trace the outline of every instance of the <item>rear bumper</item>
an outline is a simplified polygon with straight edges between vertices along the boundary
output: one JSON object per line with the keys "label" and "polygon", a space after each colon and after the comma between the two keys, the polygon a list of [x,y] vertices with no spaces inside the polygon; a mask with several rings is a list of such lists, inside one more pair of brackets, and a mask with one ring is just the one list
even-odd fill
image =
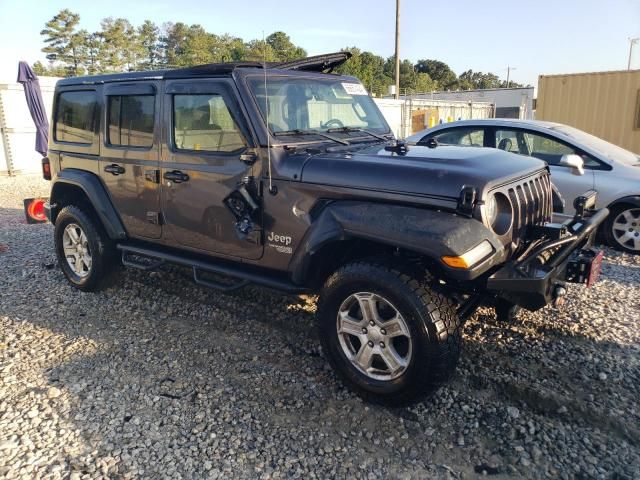
{"label": "rear bumper", "polygon": [[488,290],[494,293],[497,297],[530,310],[537,310],[554,301],[563,291],[562,287],[564,282],[583,283],[591,284],[599,271],[600,253],[592,248],[593,240],[598,227],[607,217],[609,209],[603,208],[586,217],[578,215],[569,223],[560,228],[553,226],[545,227],[548,239],[542,242],[524,256],[508,263],[488,278],[487,283]]}

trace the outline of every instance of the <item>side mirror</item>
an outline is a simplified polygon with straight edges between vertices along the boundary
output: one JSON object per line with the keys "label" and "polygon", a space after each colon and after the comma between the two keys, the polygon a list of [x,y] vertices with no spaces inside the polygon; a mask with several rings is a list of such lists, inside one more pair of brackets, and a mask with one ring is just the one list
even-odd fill
{"label": "side mirror", "polygon": [[575,175],[584,175],[584,163],[583,158],[576,154],[564,154],[561,158],[559,164],[563,166],[570,167]]}

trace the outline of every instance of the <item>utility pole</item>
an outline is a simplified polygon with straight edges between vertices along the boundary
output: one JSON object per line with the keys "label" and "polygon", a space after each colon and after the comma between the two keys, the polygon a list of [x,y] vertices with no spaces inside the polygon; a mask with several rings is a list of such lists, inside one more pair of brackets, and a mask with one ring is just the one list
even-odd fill
{"label": "utility pole", "polygon": [[396,0],[396,19],[395,42],[395,96],[394,94],[395,99],[399,99],[400,79],[400,62],[399,49],[400,27],[400,0]]}
{"label": "utility pole", "polygon": [[512,70],[516,70],[516,67],[513,67],[507,66],[507,82],[506,80],[507,85],[506,88],[509,88],[510,80],[510,71]]}
{"label": "utility pole", "polygon": [[640,40],[640,38],[636,37],[637,38],[628,38],[628,39],[630,43],[628,61],[628,70],[631,70],[631,64],[633,48]]}

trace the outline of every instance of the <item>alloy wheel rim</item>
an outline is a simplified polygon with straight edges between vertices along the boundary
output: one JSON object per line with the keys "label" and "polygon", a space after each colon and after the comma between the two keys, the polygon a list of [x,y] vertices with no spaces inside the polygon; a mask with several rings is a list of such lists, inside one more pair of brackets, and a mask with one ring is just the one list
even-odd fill
{"label": "alloy wheel rim", "polygon": [[74,274],[82,278],[86,277],[90,272],[92,264],[92,259],[87,237],[79,225],[72,223],[65,227],[62,240],[63,249],[66,261]]}
{"label": "alloy wheel rim", "polygon": [[412,359],[413,347],[410,331],[406,322],[396,307],[389,301],[380,295],[368,292],[359,292],[351,295],[345,299],[338,310],[336,326],[341,348],[345,356],[357,370],[374,380],[391,381],[401,376],[406,370]]}
{"label": "alloy wheel rim", "polygon": [[636,251],[640,251],[640,208],[633,208],[622,211],[617,215],[612,224],[612,232],[615,239],[620,245],[628,249]]}

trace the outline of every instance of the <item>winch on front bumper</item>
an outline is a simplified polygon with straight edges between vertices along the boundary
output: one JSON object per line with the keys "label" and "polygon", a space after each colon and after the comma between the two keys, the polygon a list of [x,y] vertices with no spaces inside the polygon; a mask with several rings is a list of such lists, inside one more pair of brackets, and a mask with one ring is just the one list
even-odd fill
{"label": "winch on front bumper", "polygon": [[597,195],[595,191],[589,191],[574,200],[576,215],[571,221],[561,224],[550,223],[540,227],[535,227],[531,233],[533,237],[540,240],[532,242],[524,253],[501,268],[490,276],[487,281],[487,288],[503,300],[530,310],[537,310],[562,297],[566,291],[564,287],[565,282],[593,284],[597,280],[603,253],[592,247],[595,234],[599,226],[608,216],[608,208],[594,210]]}

